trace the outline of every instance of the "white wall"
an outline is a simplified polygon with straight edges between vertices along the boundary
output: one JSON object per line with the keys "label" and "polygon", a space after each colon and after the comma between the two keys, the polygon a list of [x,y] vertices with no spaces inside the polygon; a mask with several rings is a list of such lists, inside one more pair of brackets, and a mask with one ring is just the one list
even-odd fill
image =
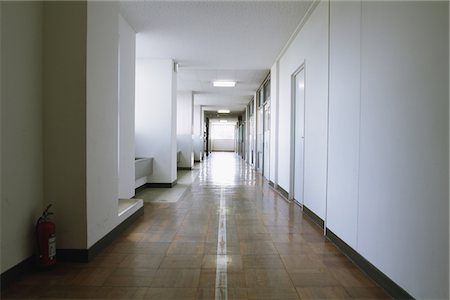
{"label": "white wall", "polygon": [[[417,298],[448,298],[448,210],[448,85],[448,2],[423,4],[418,2],[378,4],[364,1],[362,5],[361,84],[360,172],[358,219],[358,251],[391,278]],[[387,252],[383,246],[390,248]]]}
{"label": "white wall", "polygon": [[187,91],[185,92],[178,92],[177,95],[177,151],[181,151],[181,155],[180,160],[178,167],[187,168],[192,168],[194,163],[194,159],[193,132],[193,95],[192,91]]}
{"label": "white wall", "polygon": [[118,79],[118,53],[119,37],[118,33],[119,25],[118,4],[113,2],[109,3],[99,2],[88,2],[87,23],[87,37],[86,114],[87,133],[86,140],[86,168],[87,234],[87,246],[90,247],[118,224]]}
{"label": "white wall", "polygon": [[[316,8],[279,61],[279,123],[278,183],[285,189],[289,187],[289,155],[290,81],[292,72],[305,60],[306,64],[305,186],[305,205],[326,220],[327,227],[413,296],[417,298],[448,298],[449,267],[449,173],[449,94],[448,3],[390,2],[331,2],[329,25],[327,2],[322,2]],[[327,125],[327,51],[328,25],[330,29],[329,93],[329,162],[327,208],[325,215]]]}
{"label": "white wall", "polygon": [[148,182],[155,183],[172,183],[177,179],[176,158],[176,73],[173,72],[173,61],[169,59],[154,60],[150,59],[138,59],[136,63],[136,92],[135,137],[136,157],[153,157],[153,175],[148,177]]}
{"label": "white wall", "polygon": [[53,203],[54,220],[57,228],[57,249],[86,249],[87,240],[86,199],[86,43],[87,21],[87,2],[44,2],[44,70],[43,75],[44,81],[44,190],[46,203]]}
{"label": "white wall", "polygon": [[327,226],[350,246],[356,249],[357,245],[359,164],[360,109],[360,51],[361,47],[360,40],[361,3],[357,1],[331,3],[330,8],[330,85],[329,114],[329,158],[328,175]]}
{"label": "white wall", "polygon": [[305,157],[304,166],[305,170],[304,185],[304,204],[321,218],[325,218],[326,190],[327,136],[327,120],[328,98],[327,92],[328,82],[328,2],[321,2],[316,8],[308,20],[279,61],[279,120],[278,183],[285,191],[289,191],[294,187],[290,187],[290,174],[291,112],[291,75],[305,62]]}
{"label": "white wall", "polygon": [[34,230],[35,223],[43,208],[43,149],[42,78],[42,30],[43,4],[38,2],[27,3],[1,2],[1,38],[2,42],[1,55],[1,165],[1,260],[1,272],[5,271],[32,255],[35,241]]}
{"label": "white wall", "polygon": [[119,198],[132,198],[135,194],[135,139],[134,135],[135,117],[135,81],[136,43],[136,34],[133,29],[122,16],[119,16],[119,77],[119,162]]}

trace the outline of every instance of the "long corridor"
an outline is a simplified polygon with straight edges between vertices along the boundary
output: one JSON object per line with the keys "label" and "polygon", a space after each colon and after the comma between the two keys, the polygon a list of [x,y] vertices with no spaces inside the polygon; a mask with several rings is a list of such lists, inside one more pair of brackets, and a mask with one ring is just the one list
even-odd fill
{"label": "long corridor", "polygon": [[2,298],[64,298],[181,299],[288,299],[351,298],[384,299],[389,298],[380,288],[357,268],[330,242],[323,236],[322,230],[303,214],[299,206],[288,202],[271,189],[266,181],[234,153],[213,153],[200,166],[199,176],[181,199],[175,203],[146,203],[144,216],[140,218],[117,239],[91,262],[84,264],[59,262],[54,271],[29,273],[2,294]]}

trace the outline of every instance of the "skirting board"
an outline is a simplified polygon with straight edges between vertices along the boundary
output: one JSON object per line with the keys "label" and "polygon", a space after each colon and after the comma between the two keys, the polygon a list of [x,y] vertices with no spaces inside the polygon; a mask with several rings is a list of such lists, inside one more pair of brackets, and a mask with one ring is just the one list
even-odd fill
{"label": "skirting board", "polygon": [[[146,189],[147,188],[146,184],[140,186],[136,188],[135,189],[135,194],[136,194]],[[132,197],[134,198],[137,196]]]}
{"label": "skirting board", "polygon": [[315,223],[320,226],[320,228],[324,229],[324,220],[317,215],[307,207],[304,204],[303,206],[303,212]]}
{"label": "skirting board", "polygon": [[130,225],[134,222],[140,217],[144,214],[144,207],[141,207],[134,213],[93,245],[88,249],[57,249],[57,258],[64,261],[79,262],[88,262],[92,260],[97,254],[112,242]]}
{"label": "skirting board", "polygon": [[289,199],[289,193],[283,189],[283,188],[278,185],[277,184],[276,189],[281,195],[287,199]]}
{"label": "skirting board", "polygon": [[274,183],[271,181],[269,181],[269,185],[273,188],[275,187]]}
{"label": "skirting board", "polygon": [[[356,265],[373,280],[381,287],[391,296],[395,299],[414,299],[413,297],[368,261],[356,251],[348,245],[330,230],[327,227],[326,231],[326,235],[330,241],[334,243],[341,251],[344,254]],[[311,220],[323,229],[324,227],[324,221],[307,207],[303,205],[303,210],[304,214],[308,216]]]}
{"label": "skirting board", "polygon": [[9,269],[2,273],[0,277],[0,283],[1,291],[12,283],[16,281],[26,272],[31,270],[34,266],[34,256],[31,256]]}
{"label": "skirting board", "polygon": [[143,186],[146,188],[171,188],[177,184],[177,180],[176,180],[171,183],[147,183]]}
{"label": "skirting board", "polygon": [[177,167],[177,170],[192,170],[192,167]]}
{"label": "skirting board", "polygon": [[398,285],[382,272],[368,261],[356,251],[342,240],[330,230],[327,227],[326,231],[326,235],[347,257],[351,260],[364,272],[371,278],[391,296],[395,299],[414,299],[411,295]]}

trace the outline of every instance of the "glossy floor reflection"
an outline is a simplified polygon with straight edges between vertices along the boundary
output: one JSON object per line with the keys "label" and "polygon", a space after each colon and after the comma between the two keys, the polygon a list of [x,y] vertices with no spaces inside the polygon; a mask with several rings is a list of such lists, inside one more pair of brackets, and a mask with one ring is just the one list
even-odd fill
{"label": "glossy floor reflection", "polygon": [[[357,268],[330,242],[322,236],[322,231],[305,216],[297,205],[287,202],[270,188],[267,183],[234,153],[214,153],[200,165],[200,174],[181,200],[175,203],[145,203],[145,214],[89,264],[59,263],[55,270],[43,273],[35,272],[26,275],[18,282],[2,293],[2,298],[63,298],[172,299],[347,299],[385,299],[390,298]],[[217,277],[226,275],[226,280]],[[224,231],[221,224],[227,224]]]}

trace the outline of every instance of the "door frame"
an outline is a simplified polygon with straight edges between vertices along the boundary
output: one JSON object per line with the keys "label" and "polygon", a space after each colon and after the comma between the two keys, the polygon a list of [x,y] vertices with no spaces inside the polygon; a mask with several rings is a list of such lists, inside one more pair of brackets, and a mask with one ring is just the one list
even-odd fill
{"label": "door frame", "polygon": [[304,91],[304,99],[303,104],[304,108],[303,113],[304,114],[303,123],[304,136],[303,143],[303,181],[302,198],[301,202],[299,201],[293,201],[298,204],[303,208],[304,202],[304,198],[305,158],[305,146],[306,138],[305,140],[306,132],[305,128],[306,120],[306,61],[305,61],[291,74],[291,115],[290,126],[291,130],[290,141],[290,179],[289,196],[289,200],[294,200],[295,171],[295,153],[296,119],[296,84],[295,79],[298,74],[303,71],[304,73],[304,80],[305,84]]}

